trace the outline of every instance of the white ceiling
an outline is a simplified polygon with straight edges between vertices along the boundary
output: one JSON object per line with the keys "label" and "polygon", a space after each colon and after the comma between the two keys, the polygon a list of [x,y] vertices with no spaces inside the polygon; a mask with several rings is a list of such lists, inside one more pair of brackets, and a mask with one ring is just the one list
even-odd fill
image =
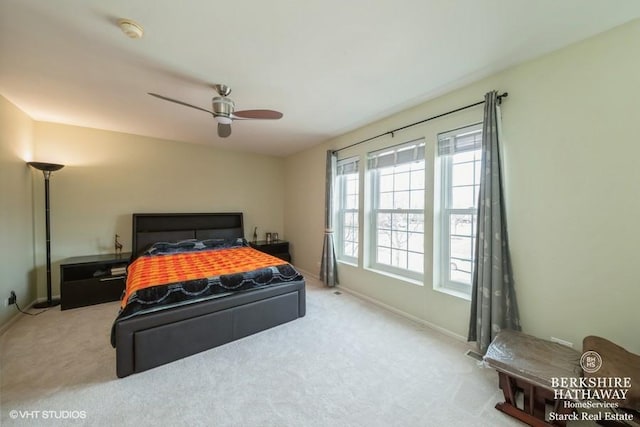
{"label": "white ceiling", "polygon": [[[288,155],[417,104],[505,68],[640,17],[640,0],[241,0],[229,1],[195,0],[0,0],[0,93],[34,119],[123,132],[281,156]],[[221,139],[216,135],[216,121],[206,113],[154,98],[146,94],[153,91],[210,110],[213,82],[230,85],[237,110],[267,108],[285,113],[279,121],[235,121],[231,138]],[[145,28],[144,38],[135,41],[124,36],[116,24],[118,18],[132,18]]]}

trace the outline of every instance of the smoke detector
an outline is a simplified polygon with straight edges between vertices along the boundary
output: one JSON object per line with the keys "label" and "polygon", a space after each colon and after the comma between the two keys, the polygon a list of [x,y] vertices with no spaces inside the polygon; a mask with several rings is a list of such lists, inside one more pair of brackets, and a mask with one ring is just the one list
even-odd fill
{"label": "smoke detector", "polygon": [[133,39],[140,39],[143,35],[143,29],[141,25],[134,21],[130,19],[121,19],[117,22],[120,28],[124,34]]}

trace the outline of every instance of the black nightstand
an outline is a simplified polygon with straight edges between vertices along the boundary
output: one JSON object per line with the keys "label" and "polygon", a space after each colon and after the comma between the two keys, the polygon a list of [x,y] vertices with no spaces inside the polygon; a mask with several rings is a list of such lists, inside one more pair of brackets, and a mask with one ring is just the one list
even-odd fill
{"label": "black nightstand", "polygon": [[124,253],[120,255],[113,254],[86,256],[69,258],[62,261],[60,265],[61,310],[120,300],[125,286],[126,275],[124,269],[127,267],[131,253]]}
{"label": "black nightstand", "polygon": [[274,256],[284,260],[291,263],[291,256],[289,252],[289,242],[282,240],[273,241],[269,242],[262,240],[263,241],[250,242],[250,246],[256,249]]}

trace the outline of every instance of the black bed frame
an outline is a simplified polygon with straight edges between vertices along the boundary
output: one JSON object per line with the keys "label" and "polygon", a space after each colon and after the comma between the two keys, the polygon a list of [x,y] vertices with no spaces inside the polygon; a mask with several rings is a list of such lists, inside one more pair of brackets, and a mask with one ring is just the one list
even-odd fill
{"label": "black bed frame", "polygon": [[[306,311],[305,282],[301,280],[247,292],[243,292],[211,300],[137,316],[116,322],[115,330],[117,377],[123,377],[171,362],[304,316]],[[162,241],[173,242],[188,239],[233,238],[244,237],[242,213],[179,213],[175,214],[133,214],[132,253],[134,258],[151,243]]]}

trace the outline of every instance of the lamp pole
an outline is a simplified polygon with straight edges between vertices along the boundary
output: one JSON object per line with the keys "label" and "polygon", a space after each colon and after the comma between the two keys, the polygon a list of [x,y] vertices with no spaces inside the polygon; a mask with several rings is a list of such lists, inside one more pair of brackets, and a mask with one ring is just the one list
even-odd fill
{"label": "lamp pole", "polygon": [[55,306],[60,304],[60,300],[52,298],[51,261],[51,251],[50,228],[50,180],[51,172],[56,171],[64,167],[64,165],[50,163],[34,162],[28,162],[28,165],[42,171],[44,176],[45,184],[45,224],[46,246],[46,269],[47,291],[47,300],[33,305],[34,308],[46,308]]}

